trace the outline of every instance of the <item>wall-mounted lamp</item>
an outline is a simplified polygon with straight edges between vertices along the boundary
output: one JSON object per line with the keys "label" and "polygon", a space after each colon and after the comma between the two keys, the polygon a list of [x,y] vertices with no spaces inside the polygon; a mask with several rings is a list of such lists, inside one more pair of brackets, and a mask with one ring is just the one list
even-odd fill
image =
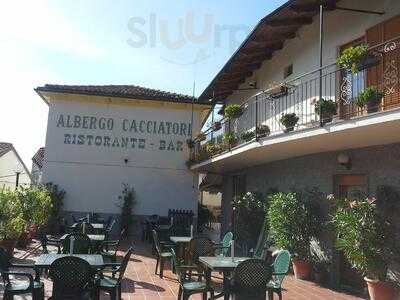
{"label": "wall-mounted lamp", "polygon": [[129,160],[128,158],[124,158],[125,165],[126,164],[128,164]]}
{"label": "wall-mounted lamp", "polygon": [[337,160],[339,164],[345,167],[349,170],[351,169],[352,165],[351,159],[348,154],[343,153],[338,155]]}

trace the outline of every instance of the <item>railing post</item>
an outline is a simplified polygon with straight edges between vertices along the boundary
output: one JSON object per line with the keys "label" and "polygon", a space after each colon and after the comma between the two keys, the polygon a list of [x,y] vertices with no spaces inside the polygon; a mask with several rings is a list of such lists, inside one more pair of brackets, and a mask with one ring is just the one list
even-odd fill
{"label": "railing post", "polygon": [[[230,137],[231,133],[231,120],[229,117],[228,122],[228,134]],[[229,144],[228,147],[228,148],[230,152],[232,147],[230,141],[228,144]]]}
{"label": "railing post", "polygon": [[255,108],[255,138],[257,142],[258,140],[258,129],[257,131],[258,123],[258,95],[256,95],[255,104],[256,105]]}
{"label": "railing post", "polygon": [[[320,6],[319,17],[320,17],[319,36],[319,100],[321,103],[323,91],[322,86],[322,75],[323,55],[323,51],[324,25],[324,9],[322,3]],[[320,126],[323,127],[322,112],[321,114],[321,110],[319,114],[320,120]]]}

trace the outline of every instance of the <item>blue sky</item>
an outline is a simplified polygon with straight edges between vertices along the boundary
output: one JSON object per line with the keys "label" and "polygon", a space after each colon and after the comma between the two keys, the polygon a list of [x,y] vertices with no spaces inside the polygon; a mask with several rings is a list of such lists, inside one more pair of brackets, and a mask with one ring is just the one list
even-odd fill
{"label": "blue sky", "polygon": [[195,80],[197,97],[224,64],[247,34],[261,18],[285,2],[281,0],[243,0],[163,1],[125,0],[115,1],[107,0],[41,1],[16,1],[3,1],[0,7],[0,70],[3,93],[1,98],[2,108],[0,112],[0,141],[12,142],[30,168],[33,153],[45,143],[47,116],[47,107],[33,91],[34,87],[48,83],[75,84],[133,84],[170,91],[190,94]]}

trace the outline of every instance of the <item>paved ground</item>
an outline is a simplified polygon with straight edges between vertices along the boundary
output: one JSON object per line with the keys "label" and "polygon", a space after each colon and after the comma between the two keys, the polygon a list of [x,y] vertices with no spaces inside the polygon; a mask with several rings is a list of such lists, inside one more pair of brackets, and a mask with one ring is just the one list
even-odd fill
{"label": "paved ground", "polygon": [[[148,246],[140,242],[133,242],[135,250],[135,255],[130,259],[123,283],[123,300],[168,300],[177,299],[177,294],[178,286],[175,275],[168,270],[165,273],[165,278],[160,280],[159,276],[154,274],[155,265],[155,261]],[[312,282],[296,280],[291,275],[287,276],[283,285],[284,289],[283,300],[319,300],[323,299],[329,300],[333,299],[338,300],[350,300],[363,299],[357,297],[338,292],[319,286]],[[19,257],[18,262],[24,261],[33,262],[37,256],[41,254],[41,250],[37,244],[31,244],[27,251],[17,251],[14,257]],[[44,278],[46,289],[46,297],[51,296],[51,280]],[[220,290],[219,280],[215,278],[216,289]],[[0,283],[0,299],[2,299],[2,283]],[[32,299],[29,295],[17,299]],[[109,299],[108,295],[102,295],[101,299]],[[198,296],[194,296],[190,299],[202,299]],[[218,277],[220,274],[214,274]],[[119,254],[123,255],[123,251]]]}

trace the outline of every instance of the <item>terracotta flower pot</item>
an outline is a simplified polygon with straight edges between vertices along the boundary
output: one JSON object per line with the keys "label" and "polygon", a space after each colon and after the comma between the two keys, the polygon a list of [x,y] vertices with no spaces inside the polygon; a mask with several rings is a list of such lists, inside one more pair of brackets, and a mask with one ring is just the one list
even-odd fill
{"label": "terracotta flower pot", "polygon": [[13,239],[8,239],[6,240],[0,240],[0,247],[5,249],[7,253],[10,257],[13,257],[14,249],[17,243],[17,240]]}
{"label": "terracotta flower pot", "polygon": [[371,300],[394,300],[399,299],[399,291],[391,283],[375,280],[370,279],[365,277],[364,279],[367,283],[369,293],[370,297]]}
{"label": "terracotta flower pot", "polygon": [[299,279],[306,280],[310,278],[311,269],[311,265],[308,262],[297,259],[293,259],[292,262],[294,274],[296,279]]}

